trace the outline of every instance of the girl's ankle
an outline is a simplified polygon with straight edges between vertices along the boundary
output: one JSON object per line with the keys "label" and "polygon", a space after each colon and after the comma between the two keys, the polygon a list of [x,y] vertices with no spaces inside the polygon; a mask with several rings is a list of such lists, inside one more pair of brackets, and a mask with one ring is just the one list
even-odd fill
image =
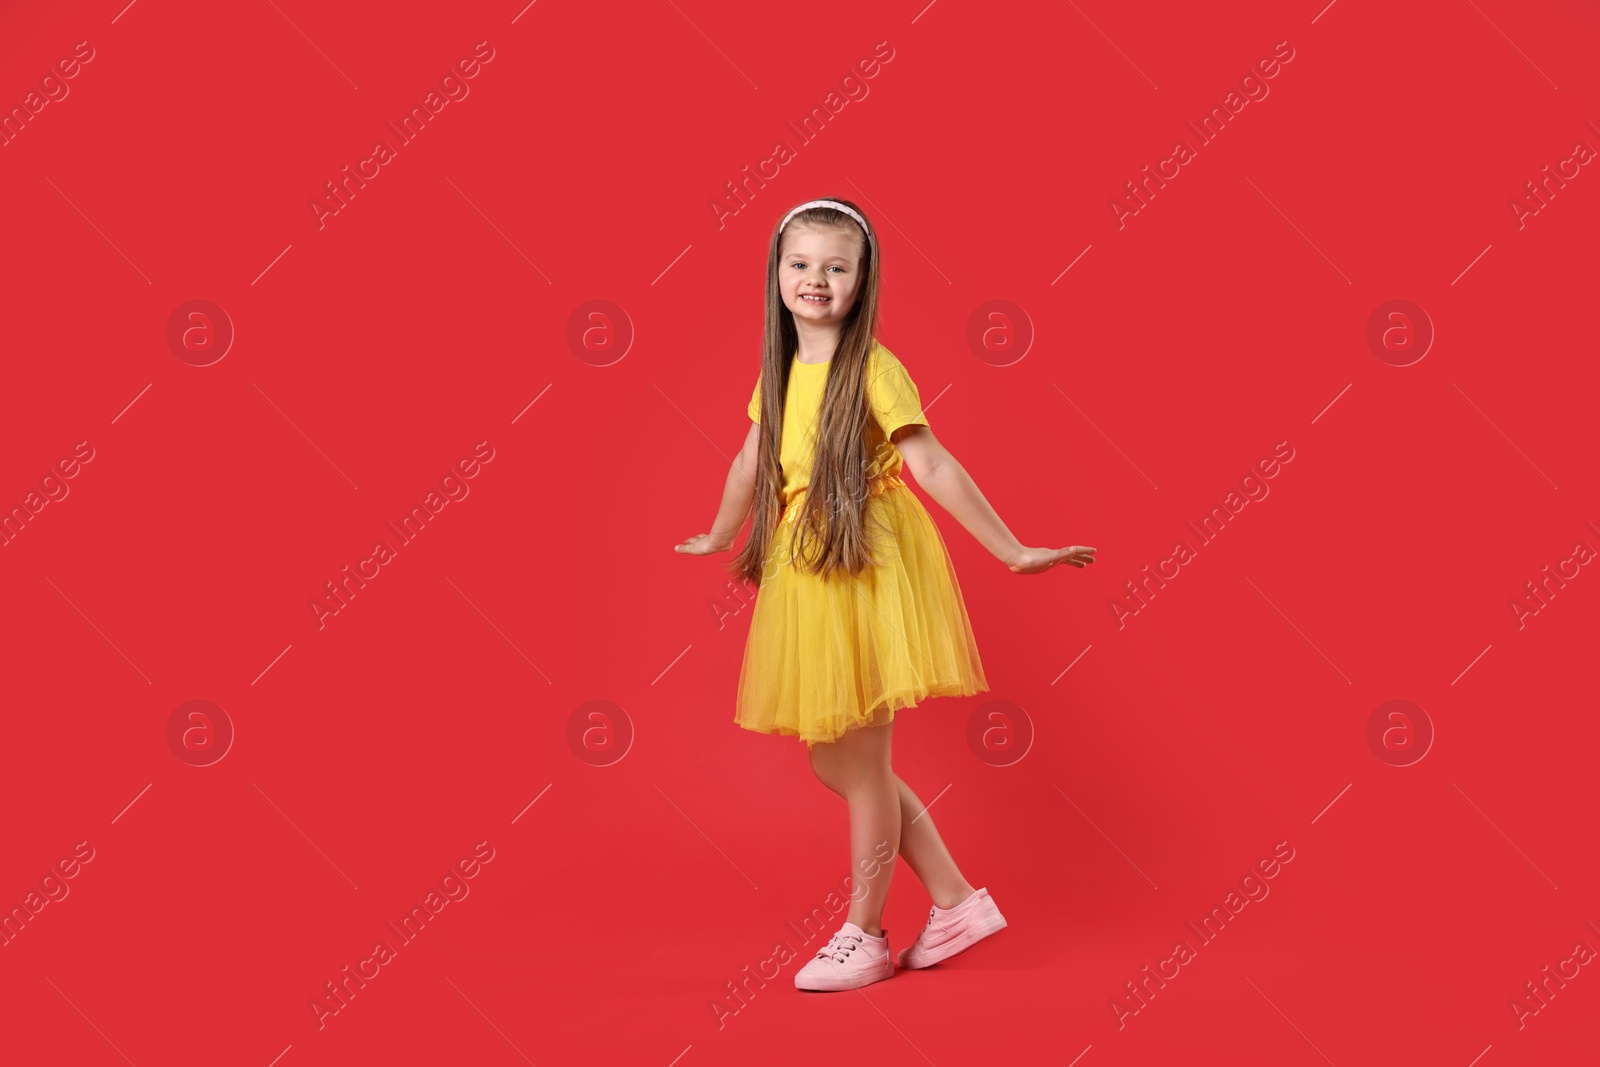
{"label": "girl's ankle", "polygon": [[942,902],[940,898],[934,898],[933,904],[941,910],[948,910],[952,909],[971,897],[977,891],[974,887],[964,884],[964,888],[959,888],[950,895],[945,896]]}

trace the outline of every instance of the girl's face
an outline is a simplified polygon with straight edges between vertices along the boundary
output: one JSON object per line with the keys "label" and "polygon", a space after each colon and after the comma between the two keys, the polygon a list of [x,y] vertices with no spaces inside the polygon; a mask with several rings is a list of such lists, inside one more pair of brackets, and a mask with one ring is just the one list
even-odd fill
{"label": "girl's face", "polygon": [[780,244],[779,288],[786,306],[797,320],[822,325],[841,323],[854,306],[860,282],[860,265],[866,237],[854,226],[851,230],[790,225],[784,232]]}

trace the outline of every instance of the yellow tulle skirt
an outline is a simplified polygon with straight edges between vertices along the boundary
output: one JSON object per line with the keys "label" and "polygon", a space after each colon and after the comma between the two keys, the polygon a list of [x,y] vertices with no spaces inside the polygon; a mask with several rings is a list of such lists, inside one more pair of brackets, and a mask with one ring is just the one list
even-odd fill
{"label": "yellow tulle skirt", "polygon": [[894,712],[930,697],[972,695],[989,689],[957,578],[940,531],[915,493],[896,475],[875,479],[863,508],[868,540],[880,566],[867,565],[857,576],[836,573],[826,579],[800,566],[793,540],[803,496],[790,504],[772,538],[751,621],[737,689],[735,723],[752,731],[798,737],[809,746],[834,740],[852,728],[894,721]]}

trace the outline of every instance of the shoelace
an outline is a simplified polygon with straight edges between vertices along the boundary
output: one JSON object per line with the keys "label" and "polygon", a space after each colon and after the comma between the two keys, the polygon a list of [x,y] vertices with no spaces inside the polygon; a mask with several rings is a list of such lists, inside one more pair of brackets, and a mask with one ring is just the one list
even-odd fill
{"label": "shoelace", "polygon": [[819,951],[816,958],[831,958],[838,962],[845,962],[854,948],[859,946],[862,939],[859,935],[848,935],[841,932],[834,936],[827,947]]}

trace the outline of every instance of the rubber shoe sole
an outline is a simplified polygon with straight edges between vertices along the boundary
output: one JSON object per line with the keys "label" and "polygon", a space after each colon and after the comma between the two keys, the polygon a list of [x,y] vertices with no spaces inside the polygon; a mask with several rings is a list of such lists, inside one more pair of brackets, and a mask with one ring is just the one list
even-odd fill
{"label": "rubber shoe sole", "polygon": [[893,977],[895,966],[892,956],[886,956],[882,966],[875,966],[871,972],[853,977],[828,975],[797,977],[795,988],[806,991],[831,992],[853,990]]}

